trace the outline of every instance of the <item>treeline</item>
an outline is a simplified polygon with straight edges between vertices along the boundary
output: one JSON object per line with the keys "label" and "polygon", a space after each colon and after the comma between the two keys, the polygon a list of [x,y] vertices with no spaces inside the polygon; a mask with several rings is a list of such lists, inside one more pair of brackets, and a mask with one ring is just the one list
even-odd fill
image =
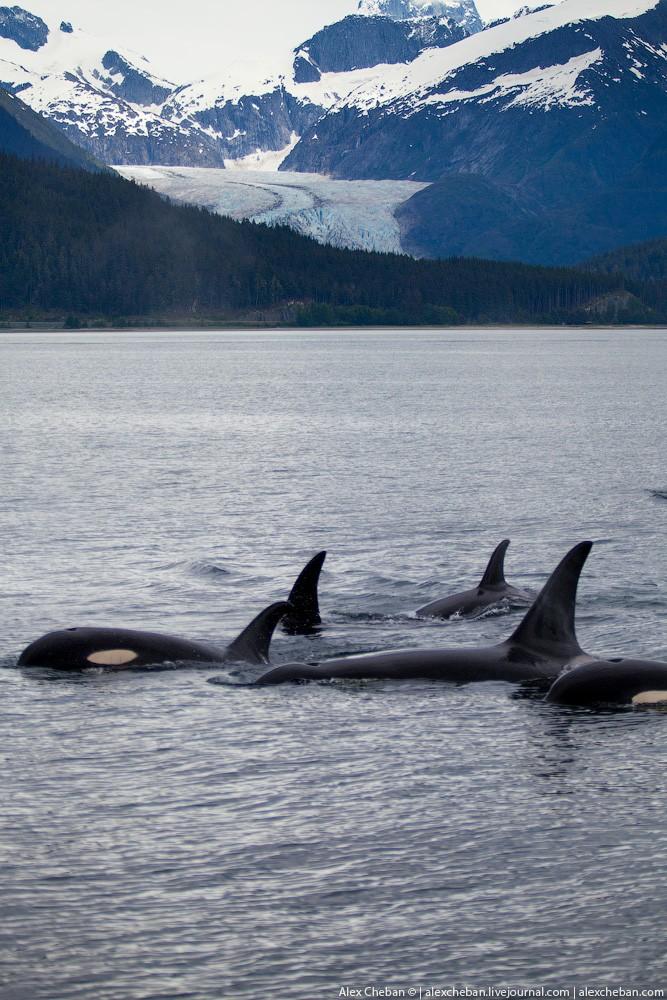
{"label": "treeline", "polygon": [[475,322],[580,322],[592,319],[590,303],[612,297],[624,284],[623,276],[466,259],[419,261],[394,255],[346,251],[320,245],[285,228],[270,228],[221,218],[201,209],[173,205],[155,193],[110,173],[92,173],[0,154],[0,316],[27,312],[76,317],[221,317],[235,312],[284,307],[303,325],[386,323],[401,324]]}

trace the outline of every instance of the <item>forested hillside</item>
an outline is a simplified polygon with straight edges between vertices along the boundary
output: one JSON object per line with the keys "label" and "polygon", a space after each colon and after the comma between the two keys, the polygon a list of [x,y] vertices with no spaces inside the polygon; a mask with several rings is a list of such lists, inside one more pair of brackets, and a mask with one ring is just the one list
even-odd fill
{"label": "forested hillside", "polygon": [[[335,250],[288,231],[234,222],[198,209],[172,205],[153,192],[111,174],[87,172],[5,155],[0,156],[0,313],[17,315],[24,311],[69,314],[82,317],[221,317],[238,311],[287,307],[295,320],[306,323],[576,322],[592,318],[625,319],[626,300],[615,293],[624,286],[621,276],[473,260],[417,261],[406,257]],[[635,320],[639,308],[650,319],[648,312],[634,299],[629,307]]]}
{"label": "forested hillside", "polygon": [[586,269],[596,273],[623,278],[628,292],[641,295],[642,300],[661,317],[667,316],[667,237],[622,247],[607,254],[592,259],[585,264]]}
{"label": "forested hillside", "polygon": [[591,259],[586,266],[592,270],[612,274],[622,273],[634,281],[650,281],[667,279],[667,237],[621,247],[609,253]]}

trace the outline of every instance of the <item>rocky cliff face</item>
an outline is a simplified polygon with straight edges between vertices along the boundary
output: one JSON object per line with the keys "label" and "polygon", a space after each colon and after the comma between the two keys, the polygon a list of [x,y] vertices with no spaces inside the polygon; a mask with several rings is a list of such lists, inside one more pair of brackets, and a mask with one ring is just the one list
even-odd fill
{"label": "rocky cliff face", "polygon": [[173,88],[159,82],[148,73],[140,70],[127,61],[124,57],[114,50],[107,50],[102,59],[102,68],[108,72],[107,76],[100,74],[97,78],[114,94],[124,101],[145,106],[163,104],[172,92]]}
{"label": "rocky cliff face", "polygon": [[46,23],[39,17],[17,6],[12,7],[0,7],[0,37],[8,39],[16,43],[19,48],[30,51],[37,51],[48,42],[49,29]]}
{"label": "rocky cliff face", "polygon": [[360,0],[358,10],[360,14],[368,16],[378,15],[398,20],[432,17],[446,18],[466,29],[467,34],[472,34],[482,30],[483,25],[474,0]]}
{"label": "rocky cliff face", "polygon": [[294,80],[298,83],[308,83],[320,80],[322,74],[347,72],[379,65],[411,62],[427,47],[445,47],[467,36],[466,30],[450,18],[427,17],[416,20],[393,20],[387,17],[353,15],[323,29],[297,49],[294,65]]}
{"label": "rocky cliff face", "polygon": [[300,100],[288,91],[282,81],[269,81],[263,93],[230,97],[224,91],[219,97],[214,93],[200,96],[198,85],[193,85],[175,92],[163,108],[164,114],[170,121],[197,126],[214,139],[221,161],[238,159],[259,151],[279,151],[287,147],[322,116],[323,109],[306,99]]}

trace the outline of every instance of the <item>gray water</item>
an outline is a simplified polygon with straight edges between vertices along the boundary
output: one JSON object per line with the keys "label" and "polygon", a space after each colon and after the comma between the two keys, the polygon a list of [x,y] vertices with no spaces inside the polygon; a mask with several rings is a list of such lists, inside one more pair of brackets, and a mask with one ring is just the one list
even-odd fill
{"label": "gray water", "polygon": [[505,684],[338,683],[259,689],[232,685],[244,676],[228,670],[228,687],[206,683],[223,668],[69,676],[15,668],[22,646],[53,627],[92,624],[147,628],[225,642],[267,603],[285,596],[303,562],[322,547],[330,551],[320,589],[325,628],[315,638],[275,636],[273,662],[400,646],[479,644],[504,639],[517,623],[517,614],[494,614],[477,621],[422,622],[412,612],[427,601],[476,582],[495,543],[509,535],[508,579],[537,589],[568,547],[586,537],[597,541],[580,589],[579,632],[586,650],[667,658],[667,470],[665,464],[667,333],[659,331],[489,331],[385,333],[5,334],[0,341],[2,473],[1,528],[0,769],[3,793],[0,840],[0,993],[4,999],[334,998],[341,987],[516,986],[666,986],[667,828],[665,813],[667,718],[657,711],[589,712],[552,707]]}

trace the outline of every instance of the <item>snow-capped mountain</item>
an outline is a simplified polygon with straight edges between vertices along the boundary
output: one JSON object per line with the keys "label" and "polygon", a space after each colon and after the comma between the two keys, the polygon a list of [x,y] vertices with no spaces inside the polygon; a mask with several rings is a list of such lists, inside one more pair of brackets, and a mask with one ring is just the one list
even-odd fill
{"label": "snow-capped mountain", "polygon": [[365,79],[358,71],[413,59],[428,47],[451,45],[481,26],[473,0],[443,0],[429,5],[406,0],[403,19],[395,20],[397,3],[391,4],[391,15],[368,10],[325,28],[291,52],[276,55],[277,71],[267,74],[266,68],[238,64],[221,76],[178,86],[156,75],[145,58],[88,35],[56,16],[49,22],[21,7],[0,8],[0,84],[64,129],[67,134],[99,158],[116,163],[224,166],[224,162],[272,151],[289,150],[304,132]]}
{"label": "snow-capped mountain", "polygon": [[185,121],[172,123],[161,112],[161,105],[174,90],[174,85],[153,75],[147,60],[140,56],[116,51],[101,40],[90,36],[56,17],[51,24],[19,7],[0,8],[0,86],[17,95],[33,109],[62,128],[69,138],[102,160],[109,162],[116,160],[143,163],[164,159],[177,164],[189,163],[193,158],[202,163],[220,163],[220,155],[215,142],[200,128]]}
{"label": "snow-capped mountain", "polygon": [[324,28],[285,56],[285,63],[281,71],[267,76],[262,66],[239,65],[225,77],[201,81],[176,89],[162,105],[161,112],[170,122],[202,128],[216,142],[224,160],[236,160],[270,151],[289,151],[304,133],[364,81],[376,79],[380,66],[408,62],[429,47],[449,46],[467,36],[466,30],[447,17],[429,17],[399,21],[382,16],[351,15],[338,22]]}
{"label": "snow-capped mountain", "polygon": [[471,254],[547,262],[572,262],[610,246],[667,232],[667,184],[663,151],[667,125],[667,0],[566,0],[559,4],[502,23],[443,49],[427,49],[409,64],[378,68],[375,78],[359,75],[359,85],[303,136],[285,162],[284,169],[322,173],[341,178],[400,178],[435,182],[400,210],[405,246],[414,253],[436,255]]}
{"label": "snow-capped mountain", "polygon": [[[667,53],[666,0],[565,0],[558,4],[497,25],[445,49],[426,49],[407,66],[378,67],[375,75],[358,76],[358,85],[317,126],[316,135],[305,135],[291,156],[291,168],[329,170],[342,176],[373,176],[375,157],[386,166],[387,144],[397,142],[397,131],[414,141],[416,129],[427,146],[417,148],[414,142],[401,143],[390,160],[392,175],[434,180],[453,167],[457,168],[463,151],[451,143],[461,131],[462,121],[479,112],[499,122],[499,129],[507,128],[508,118],[498,118],[498,113],[521,109],[537,111],[574,110],[573,119],[583,120],[582,108],[597,120],[610,114],[627,99],[634,102],[639,81],[662,97]],[[491,154],[488,148],[480,163],[481,149],[473,150],[469,158],[483,173],[483,163]],[[344,150],[334,136],[339,128],[345,129]],[[351,142],[356,124],[360,131],[359,142]]]}

